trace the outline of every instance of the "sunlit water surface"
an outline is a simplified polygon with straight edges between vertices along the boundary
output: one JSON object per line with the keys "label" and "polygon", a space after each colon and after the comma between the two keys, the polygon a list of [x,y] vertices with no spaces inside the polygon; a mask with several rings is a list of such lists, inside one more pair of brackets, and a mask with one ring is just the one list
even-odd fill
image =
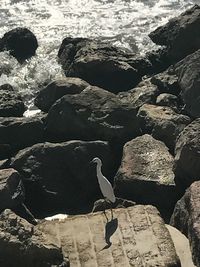
{"label": "sunlit water surface", "polygon": [[36,56],[21,65],[12,57],[6,52],[0,53],[0,69],[6,66],[8,72],[0,76],[0,84],[9,83],[15,87],[22,95],[29,111],[24,115],[29,115],[34,113],[33,99],[38,90],[53,79],[63,77],[64,75],[61,68],[57,62],[57,55],[58,49],[64,37],[83,37],[98,38],[129,51],[140,53],[144,52],[155,47],[148,37],[148,33],[160,25],[164,24],[172,17],[176,16],[194,4],[200,4],[200,0],[98,0],[15,0],[1,0],[0,13],[0,37],[7,31],[19,26],[22,27],[28,27],[37,37],[39,44]]}

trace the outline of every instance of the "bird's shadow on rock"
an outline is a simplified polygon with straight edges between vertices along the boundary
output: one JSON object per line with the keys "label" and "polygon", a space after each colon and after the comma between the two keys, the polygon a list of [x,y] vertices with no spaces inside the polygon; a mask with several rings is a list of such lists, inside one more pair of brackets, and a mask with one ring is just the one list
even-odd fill
{"label": "bird's shadow on rock", "polygon": [[110,240],[110,239],[117,229],[118,227],[118,220],[116,217],[115,219],[111,219],[113,220],[107,222],[105,226],[105,236],[106,246],[101,249],[101,250],[108,249],[112,244]]}

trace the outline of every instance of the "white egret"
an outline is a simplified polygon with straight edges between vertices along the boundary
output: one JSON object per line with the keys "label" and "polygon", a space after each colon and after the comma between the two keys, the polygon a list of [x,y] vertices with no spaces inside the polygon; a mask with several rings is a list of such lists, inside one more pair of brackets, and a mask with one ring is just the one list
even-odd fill
{"label": "white egret", "polygon": [[[116,199],[111,183],[107,180],[105,176],[104,177],[101,171],[102,163],[102,161],[98,158],[96,157],[90,162],[98,164],[97,165],[96,168],[97,172],[98,184],[99,182],[100,189],[106,201],[107,201],[112,205],[112,203],[115,203]],[[112,218],[113,218],[112,206],[111,206],[111,210]],[[107,218],[105,211],[104,211],[106,218]]]}

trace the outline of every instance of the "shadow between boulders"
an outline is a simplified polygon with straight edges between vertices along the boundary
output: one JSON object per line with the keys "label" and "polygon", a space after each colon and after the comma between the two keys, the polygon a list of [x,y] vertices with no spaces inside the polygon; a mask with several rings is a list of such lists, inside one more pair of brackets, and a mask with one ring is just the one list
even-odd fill
{"label": "shadow between boulders", "polygon": [[118,227],[118,220],[116,217],[115,219],[111,219],[113,220],[107,222],[105,226],[105,236],[106,246],[104,246],[101,250],[107,249],[112,245],[112,241],[111,243],[110,239],[117,229]]}

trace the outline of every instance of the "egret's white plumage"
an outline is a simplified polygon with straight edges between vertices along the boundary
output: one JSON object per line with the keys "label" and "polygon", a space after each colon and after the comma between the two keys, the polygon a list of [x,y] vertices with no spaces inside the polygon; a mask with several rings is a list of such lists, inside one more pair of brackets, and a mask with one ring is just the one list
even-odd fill
{"label": "egret's white plumage", "polygon": [[113,203],[116,201],[116,197],[115,197],[113,189],[111,184],[103,175],[101,171],[101,169],[102,163],[100,159],[96,157],[96,158],[93,159],[92,162],[97,164],[97,176],[99,185],[102,193],[104,197],[108,200]]}

